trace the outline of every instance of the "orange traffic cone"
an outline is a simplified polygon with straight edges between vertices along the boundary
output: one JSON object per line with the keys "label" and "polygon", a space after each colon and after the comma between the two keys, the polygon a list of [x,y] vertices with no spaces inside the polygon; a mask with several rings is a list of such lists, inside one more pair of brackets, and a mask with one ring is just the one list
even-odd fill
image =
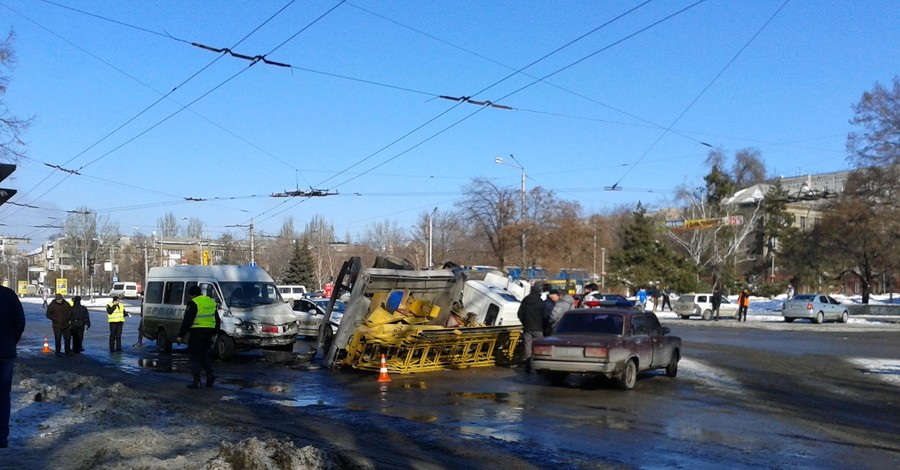
{"label": "orange traffic cone", "polygon": [[380,373],[377,382],[381,383],[384,382],[390,382],[391,380],[389,377],[387,368],[386,363],[385,355],[383,353],[381,356],[381,360]]}
{"label": "orange traffic cone", "polygon": [[42,352],[45,353],[49,353],[54,352],[50,349],[49,345],[48,338],[49,337],[45,336],[44,341]]}

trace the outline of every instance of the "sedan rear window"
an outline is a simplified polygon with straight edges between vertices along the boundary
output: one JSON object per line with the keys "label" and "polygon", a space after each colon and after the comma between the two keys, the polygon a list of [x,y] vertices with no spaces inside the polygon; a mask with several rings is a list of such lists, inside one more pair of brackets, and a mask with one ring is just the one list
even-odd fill
{"label": "sedan rear window", "polygon": [[554,334],[562,334],[566,333],[575,334],[591,333],[596,334],[607,334],[622,335],[624,320],[621,314],[601,313],[574,313],[570,312],[563,315],[563,316]]}
{"label": "sedan rear window", "polygon": [[815,295],[797,295],[792,298],[795,300],[797,300],[810,301],[815,299]]}

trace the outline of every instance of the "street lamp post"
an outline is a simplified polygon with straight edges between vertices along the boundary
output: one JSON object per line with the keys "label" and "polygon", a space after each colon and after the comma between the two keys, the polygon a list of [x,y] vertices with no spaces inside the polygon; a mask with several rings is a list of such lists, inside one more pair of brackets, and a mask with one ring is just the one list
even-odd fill
{"label": "street lamp post", "polygon": [[601,248],[601,292],[605,292],[605,278],[606,274],[605,269],[605,248]]}
{"label": "street lamp post", "polygon": [[[505,163],[518,168],[521,170],[521,197],[520,220],[522,227],[520,242],[522,263],[521,267],[522,277],[524,279],[527,265],[526,258],[526,234],[525,230],[526,206],[526,173],[522,164],[515,158],[513,154],[508,155],[516,165]],[[495,163],[500,164],[505,164],[503,157],[495,157]]]}

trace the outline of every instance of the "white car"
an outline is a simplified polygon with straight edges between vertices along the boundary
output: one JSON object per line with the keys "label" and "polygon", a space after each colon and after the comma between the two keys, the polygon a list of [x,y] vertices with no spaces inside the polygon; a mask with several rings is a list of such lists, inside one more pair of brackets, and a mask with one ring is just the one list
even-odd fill
{"label": "white car", "polygon": [[277,287],[284,302],[289,303],[293,307],[294,301],[304,297],[307,292],[306,286],[298,285],[278,285]]}
{"label": "white car", "polygon": [[[681,295],[674,303],[674,312],[683,319],[687,319],[692,316],[699,316],[704,320],[709,320],[713,319],[713,311],[711,299],[713,294],[709,293],[691,293]],[[731,302],[723,295],[719,310],[719,318],[726,317],[737,318],[738,305]]]}

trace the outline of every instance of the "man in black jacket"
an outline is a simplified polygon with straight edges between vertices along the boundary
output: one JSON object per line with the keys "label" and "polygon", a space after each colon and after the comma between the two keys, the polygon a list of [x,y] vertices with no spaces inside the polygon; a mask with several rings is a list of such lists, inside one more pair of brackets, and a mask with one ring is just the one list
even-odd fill
{"label": "man in black jacket", "polygon": [[540,293],[538,289],[533,288],[530,292],[522,301],[518,310],[517,315],[523,327],[523,333],[525,352],[525,372],[529,374],[531,370],[532,354],[532,344],[534,340],[543,338],[544,324],[544,304],[540,297]]}
{"label": "man in black jacket", "polygon": [[15,360],[17,356],[16,347],[23,333],[25,326],[24,310],[19,299],[14,291],[0,285],[0,448],[8,447],[9,422],[11,407],[11,390]]}

